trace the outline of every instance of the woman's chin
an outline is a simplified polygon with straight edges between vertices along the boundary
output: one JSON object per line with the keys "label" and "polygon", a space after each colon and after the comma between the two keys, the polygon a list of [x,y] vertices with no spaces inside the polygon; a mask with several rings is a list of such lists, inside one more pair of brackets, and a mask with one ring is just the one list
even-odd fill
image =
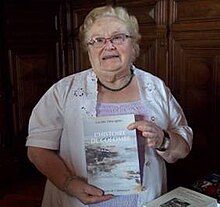
{"label": "woman's chin", "polygon": [[107,71],[111,72],[114,72],[121,71],[123,67],[122,66],[121,64],[102,64],[101,66],[101,70],[104,71],[109,72]]}

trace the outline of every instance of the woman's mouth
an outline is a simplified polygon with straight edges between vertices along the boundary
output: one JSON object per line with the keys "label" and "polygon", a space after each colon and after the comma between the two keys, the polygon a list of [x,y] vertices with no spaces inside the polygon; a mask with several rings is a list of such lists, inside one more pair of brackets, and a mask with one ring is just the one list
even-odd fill
{"label": "woman's mouth", "polygon": [[102,56],[102,60],[106,60],[114,58],[119,58],[119,55],[107,55],[103,57]]}

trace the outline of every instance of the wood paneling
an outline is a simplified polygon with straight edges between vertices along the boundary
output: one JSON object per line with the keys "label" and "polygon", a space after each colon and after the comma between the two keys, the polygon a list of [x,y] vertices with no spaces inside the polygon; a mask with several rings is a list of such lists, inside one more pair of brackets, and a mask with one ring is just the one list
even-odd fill
{"label": "wood paneling", "polygon": [[192,31],[192,30],[196,31],[207,30],[214,31],[220,28],[220,21],[219,23],[220,15],[220,8],[219,1],[217,0],[210,0],[212,1],[206,0],[193,0],[183,1],[171,0],[170,7],[170,20],[173,25],[172,26],[172,30],[175,31],[183,30],[184,31]]}
{"label": "wood paneling", "polygon": [[[220,5],[220,1],[195,1],[172,1],[170,8],[170,12],[169,51],[169,67],[170,85],[175,96],[183,108],[189,123],[194,132],[194,142],[191,154],[187,159],[172,166],[170,172],[176,179],[176,183],[182,179],[187,183],[194,177],[213,171],[219,170],[219,161],[217,158],[217,154],[219,143],[220,130],[218,126],[219,108],[220,103],[219,98],[220,91],[218,86],[220,81],[219,77],[220,37],[220,17],[219,13]],[[175,173],[181,170],[187,175],[182,176]]]}
{"label": "wood paneling", "polygon": [[[211,41],[202,40],[186,41],[177,41],[173,42],[174,50],[173,52],[175,61],[173,66],[175,69],[173,76],[175,77],[174,83],[175,82],[174,88],[176,95],[180,101],[190,122],[193,127],[195,134],[195,144],[194,148],[197,148],[204,151],[206,147],[212,145],[212,139],[216,139],[212,135],[219,136],[219,130],[215,132],[213,130],[217,122],[217,107],[219,104],[217,97],[220,92],[217,88],[219,73],[218,67],[220,67],[219,63],[220,51],[220,41],[214,40],[214,47],[212,47]],[[205,139],[209,140],[208,145],[202,145],[202,143],[205,143]]]}
{"label": "wood paneling", "polygon": [[53,83],[57,81],[57,73],[59,68],[56,63],[56,47],[55,42],[52,48],[51,45],[46,45],[49,47],[43,48],[44,47],[36,48],[33,44],[26,48],[22,47],[15,48],[11,48],[8,52],[8,57],[10,65],[11,88],[12,96],[11,98],[12,102],[13,126],[14,132],[16,136],[25,129],[28,124],[29,117],[33,107],[37,102],[42,95]]}
{"label": "wood paneling", "polygon": [[[4,25],[4,59],[2,65],[4,66],[1,71],[4,75],[4,99],[6,107],[4,109],[1,104],[1,110],[5,110],[2,116],[7,117],[6,121],[0,119],[0,126],[4,128],[4,143],[1,144],[0,157],[7,155],[9,162],[14,168],[15,172],[19,171],[22,163],[27,159],[25,147],[25,142],[27,134],[28,122],[31,111],[39,99],[48,88],[65,74],[65,61],[63,57],[64,52],[63,30],[62,26],[63,20],[62,16],[63,14],[62,5],[58,2],[38,1],[21,2],[13,1],[5,1],[3,27]],[[11,169],[7,163],[2,160],[0,161],[1,171],[6,179],[12,175],[6,171]],[[17,173],[11,177],[16,177]],[[3,147],[5,152],[2,151]]]}
{"label": "wood paneling", "polygon": [[7,120],[5,110],[6,112],[6,106],[5,93],[3,83],[3,78],[1,74],[0,75],[0,148],[3,147],[4,147],[5,143],[6,124]]}
{"label": "wood paneling", "polygon": [[195,0],[191,1],[175,1],[177,14],[176,22],[180,22],[184,21],[193,22],[198,20],[199,21],[203,21],[207,22],[207,20],[211,20],[212,21],[220,18],[220,5],[218,0],[211,1],[211,2],[208,0]]}

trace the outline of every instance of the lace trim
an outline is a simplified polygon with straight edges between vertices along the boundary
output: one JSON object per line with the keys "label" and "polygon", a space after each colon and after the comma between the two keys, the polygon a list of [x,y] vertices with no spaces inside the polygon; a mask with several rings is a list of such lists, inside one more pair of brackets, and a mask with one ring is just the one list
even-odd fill
{"label": "lace trim", "polygon": [[120,103],[97,103],[97,108],[96,106],[97,114],[98,116],[111,115],[127,114],[132,113],[136,115],[145,114],[146,114],[146,110],[141,101],[134,101],[136,102]]}

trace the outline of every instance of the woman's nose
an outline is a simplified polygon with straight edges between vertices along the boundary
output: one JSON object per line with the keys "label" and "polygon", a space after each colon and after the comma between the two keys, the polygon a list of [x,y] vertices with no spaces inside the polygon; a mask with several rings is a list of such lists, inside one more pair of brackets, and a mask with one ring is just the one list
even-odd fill
{"label": "woman's nose", "polygon": [[110,49],[111,50],[117,48],[115,46],[110,39],[107,39],[105,45],[105,49]]}

